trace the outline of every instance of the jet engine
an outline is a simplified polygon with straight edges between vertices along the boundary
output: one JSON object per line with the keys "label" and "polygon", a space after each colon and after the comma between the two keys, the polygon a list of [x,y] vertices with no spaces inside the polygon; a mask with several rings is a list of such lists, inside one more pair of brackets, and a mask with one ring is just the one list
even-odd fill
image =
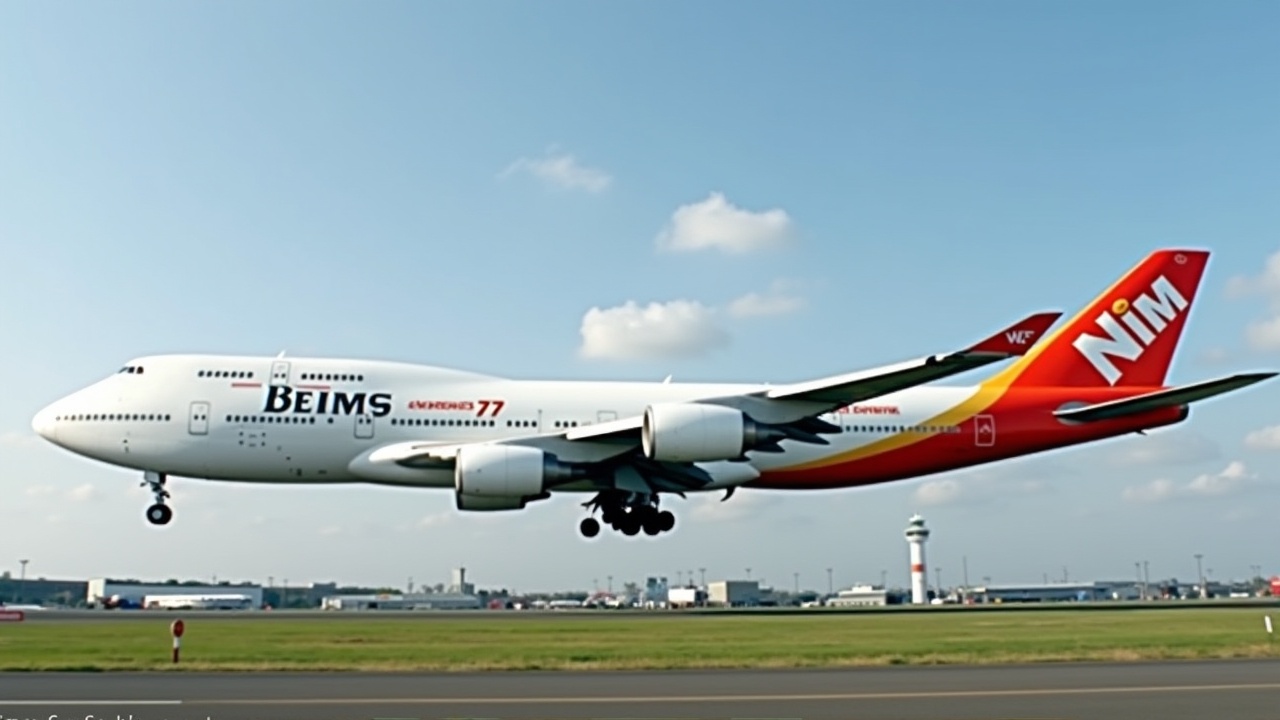
{"label": "jet engine", "polygon": [[779,451],[777,442],[794,436],[793,432],[781,427],[758,423],[736,409],[716,405],[693,403],[663,403],[649,406],[644,413],[642,425],[642,446],[645,456],[653,460],[675,462],[699,462],[738,459],[748,450]]}
{"label": "jet engine", "polygon": [[498,510],[523,508],[528,500],[547,497],[546,489],[551,485],[580,478],[582,474],[577,468],[560,462],[552,455],[536,448],[511,445],[469,445],[459,448],[455,461],[455,486],[458,508],[468,510]]}
{"label": "jet engine", "polygon": [[458,510],[475,511],[492,511],[515,510],[523,509],[532,498],[517,496],[495,496],[467,495],[459,493],[456,496],[456,505]]}

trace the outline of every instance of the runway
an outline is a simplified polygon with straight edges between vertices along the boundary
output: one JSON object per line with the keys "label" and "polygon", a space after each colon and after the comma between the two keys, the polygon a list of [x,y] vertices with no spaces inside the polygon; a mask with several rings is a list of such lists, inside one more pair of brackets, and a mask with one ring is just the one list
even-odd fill
{"label": "runway", "polygon": [[1275,718],[1280,704],[1280,660],[1243,660],[1237,661],[991,666],[890,667],[841,670],[374,674],[370,673],[0,673],[0,718],[122,718],[136,720],[247,720],[254,718],[333,720],[359,718],[799,718],[812,719],[897,718],[1117,718]]}
{"label": "runway", "polygon": [[53,623],[70,622],[164,621],[179,617],[192,621],[306,619],[333,621],[405,620],[468,619],[544,620],[549,619],[600,620],[653,618],[657,619],[741,616],[771,617],[794,616],[814,617],[848,615],[933,615],[951,613],[1030,613],[1071,611],[1122,612],[1142,612],[1174,609],[1187,610],[1210,610],[1233,609],[1248,611],[1280,608],[1280,603],[1273,597],[1151,603],[1084,602],[1074,603],[1014,603],[970,606],[962,605],[921,606],[895,605],[875,607],[821,608],[773,607],[753,608],[704,608],[659,612],[637,609],[575,609],[504,611],[482,610],[429,610],[326,611],[317,609],[299,610],[138,610],[64,609],[24,612],[25,622]]}

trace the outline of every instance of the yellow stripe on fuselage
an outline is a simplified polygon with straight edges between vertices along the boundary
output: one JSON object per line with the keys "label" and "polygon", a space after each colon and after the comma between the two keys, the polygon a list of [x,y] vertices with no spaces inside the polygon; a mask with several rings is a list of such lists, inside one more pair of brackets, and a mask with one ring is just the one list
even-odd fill
{"label": "yellow stripe on fuselage", "polygon": [[[900,449],[936,437],[930,434],[903,432],[851,450],[802,464],[777,468],[773,472],[785,472],[818,469],[846,463]],[[989,381],[980,385],[974,394],[959,404],[918,424],[925,425],[958,426],[997,402],[1009,390],[1007,386],[993,384]]]}

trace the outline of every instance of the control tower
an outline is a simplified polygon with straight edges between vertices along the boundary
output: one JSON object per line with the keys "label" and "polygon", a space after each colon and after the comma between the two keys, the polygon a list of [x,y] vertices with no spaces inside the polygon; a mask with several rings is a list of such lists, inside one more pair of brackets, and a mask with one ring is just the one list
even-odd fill
{"label": "control tower", "polygon": [[915,514],[910,519],[905,534],[910,549],[912,604],[928,604],[927,573],[925,561],[925,543],[930,534],[921,515]]}

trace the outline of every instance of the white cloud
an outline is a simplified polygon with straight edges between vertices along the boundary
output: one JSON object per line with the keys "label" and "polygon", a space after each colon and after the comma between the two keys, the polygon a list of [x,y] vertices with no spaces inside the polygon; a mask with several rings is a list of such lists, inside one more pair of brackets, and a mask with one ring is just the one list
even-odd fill
{"label": "white cloud", "polygon": [[632,300],[618,307],[603,309],[593,306],[583,317],[580,330],[582,338],[580,353],[585,358],[624,360],[687,357],[704,354],[728,344],[730,336],[717,324],[715,311],[695,301],[676,300],[664,303],[652,302],[643,308]]}
{"label": "white cloud", "polygon": [[1250,473],[1241,461],[1232,461],[1223,471],[1213,474],[1202,474],[1193,479],[1187,486],[1188,493],[1199,495],[1222,495],[1237,491],[1250,481],[1257,478],[1256,474]]}
{"label": "white cloud", "polygon": [[1268,319],[1252,322],[1246,327],[1246,340],[1250,347],[1263,351],[1280,350],[1280,313]]}
{"label": "white cloud", "polygon": [[912,499],[919,504],[926,506],[938,506],[954,504],[962,498],[963,491],[959,482],[952,479],[947,479],[926,482],[915,489],[912,494]]}
{"label": "white cloud", "polygon": [[506,178],[517,173],[526,172],[549,184],[565,189],[599,193],[607,189],[612,182],[612,177],[602,170],[585,166],[579,163],[573,155],[557,152],[553,147],[543,158],[519,158],[498,174],[500,178]]}
{"label": "white cloud", "polygon": [[1276,252],[1268,257],[1262,272],[1255,277],[1237,276],[1230,278],[1227,284],[1227,292],[1230,297],[1237,298],[1258,294],[1269,296],[1275,299],[1280,299],[1280,252]]}
{"label": "white cloud", "polygon": [[423,529],[442,526],[449,523],[453,519],[454,514],[450,512],[438,512],[424,516],[416,523],[416,527]]}
{"label": "white cloud", "polygon": [[1245,438],[1244,442],[1246,446],[1252,449],[1267,450],[1280,450],[1280,425],[1276,425],[1267,427],[1248,433]]}
{"label": "white cloud", "polygon": [[72,502],[84,502],[93,498],[96,494],[96,490],[94,484],[86,483],[77,486],[69,490],[65,493],[65,497]]}
{"label": "white cloud", "polygon": [[731,316],[738,318],[745,318],[783,315],[795,312],[803,308],[805,302],[803,298],[789,292],[790,284],[784,281],[775,281],[766,293],[749,293],[734,300],[728,305],[728,311]]}
{"label": "white cloud", "polygon": [[1125,501],[1139,503],[1151,503],[1163,500],[1172,496],[1176,490],[1172,481],[1165,479],[1158,479],[1144,485],[1128,487],[1124,489],[1122,496]]}
{"label": "white cloud", "polygon": [[920,484],[912,492],[912,501],[927,506],[970,506],[1004,502],[1013,498],[1048,494],[1054,492],[1054,485],[1046,480],[1077,475],[1077,469],[1073,464],[1060,459],[1039,457],[1007,461],[1003,464],[988,465],[951,472]]}
{"label": "white cloud", "polygon": [[1258,478],[1257,474],[1250,471],[1242,461],[1232,461],[1220,472],[1200,474],[1182,486],[1168,479],[1157,479],[1143,485],[1133,486],[1124,489],[1122,496],[1124,500],[1137,503],[1153,503],[1175,498],[1223,496],[1245,490],[1257,484]]}
{"label": "white cloud", "polygon": [[1252,322],[1246,327],[1246,340],[1249,346],[1257,350],[1268,351],[1280,350],[1280,251],[1269,256],[1261,273],[1254,277],[1242,276],[1231,277],[1227,285],[1228,297],[1239,298],[1255,295],[1260,295],[1269,299],[1269,317]]}
{"label": "white cloud", "polygon": [[643,307],[633,300],[611,308],[593,307],[584,314],[580,329],[582,343],[578,351],[582,357],[593,359],[666,359],[701,355],[727,345],[731,338],[719,321],[722,314],[741,319],[780,315],[795,312],[805,305],[804,299],[793,293],[794,282],[777,279],[766,293],[752,293],[736,298],[721,309],[690,300],[654,301]]}
{"label": "white cloud", "polygon": [[728,202],[723,194],[712,192],[706,200],[681,206],[673,213],[670,223],[655,237],[659,249],[671,251],[693,251],[707,249],[719,249],[734,255],[779,247],[791,242],[792,222],[786,211],[778,208],[756,212],[741,209]]}
{"label": "white cloud", "polygon": [[36,485],[27,487],[24,492],[27,497],[40,497],[50,495],[56,492],[56,490],[53,486],[47,485]]}

